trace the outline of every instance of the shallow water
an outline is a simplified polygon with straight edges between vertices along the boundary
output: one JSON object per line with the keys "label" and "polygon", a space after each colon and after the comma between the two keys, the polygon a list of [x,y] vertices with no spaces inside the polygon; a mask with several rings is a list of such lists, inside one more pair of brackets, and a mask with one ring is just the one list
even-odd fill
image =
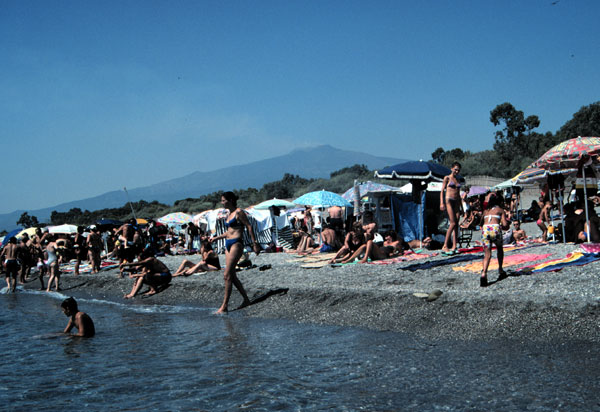
{"label": "shallow water", "polygon": [[198,410],[202,411],[261,410],[369,410],[562,410],[600,410],[599,348],[574,342],[549,343],[544,345],[513,342],[430,342],[397,333],[375,332],[362,329],[308,325],[286,321],[245,318],[242,311],[223,316],[212,315],[213,308],[145,305],[141,302],[123,304],[97,300],[78,299],[80,308],[92,316],[98,334],[92,339],[73,338],[58,334],[68,321],[59,308],[63,295],[23,291],[12,295],[0,294],[0,340],[3,344],[3,360],[0,367],[0,408],[4,410],[56,410],[64,408],[94,410]]}

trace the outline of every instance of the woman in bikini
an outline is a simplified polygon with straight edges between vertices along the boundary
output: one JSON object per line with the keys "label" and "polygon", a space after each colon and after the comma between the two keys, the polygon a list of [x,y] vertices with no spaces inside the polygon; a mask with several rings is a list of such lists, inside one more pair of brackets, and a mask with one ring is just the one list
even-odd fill
{"label": "woman in bikini", "polygon": [[365,238],[361,222],[354,222],[352,226],[352,230],[348,232],[345,238],[344,244],[342,248],[338,251],[336,255],[329,263],[337,263],[350,256],[361,246],[365,243]]}
{"label": "woman in bikini", "polygon": [[449,226],[445,238],[444,245],[442,249],[442,253],[456,253],[459,226],[458,225],[459,218],[462,213],[462,204],[460,194],[460,189],[461,185],[458,180],[458,175],[461,169],[461,164],[455,161],[452,166],[450,175],[444,177],[442,187],[440,194],[440,210],[446,210],[449,218]]}
{"label": "woman in bikini", "polygon": [[249,305],[250,301],[239,279],[237,278],[235,268],[244,251],[243,236],[244,229],[247,229],[253,243],[253,249],[257,255],[261,252],[261,248],[255,237],[249,221],[245,213],[242,209],[237,207],[237,196],[232,192],[224,192],[221,198],[221,202],[224,208],[229,209],[229,215],[225,224],[227,230],[224,234],[208,239],[211,243],[220,239],[225,239],[226,251],[226,265],[224,273],[225,286],[223,303],[216,313],[226,313],[228,310],[228,304],[231,294],[232,286],[235,286],[243,297],[243,302],[239,308],[242,308]]}
{"label": "woman in bikini", "polygon": [[203,240],[201,246],[201,252],[202,258],[200,262],[196,264],[189,260],[185,259],[181,264],[177,270],[172,276],[174,277],[181,276],[188,276],[195,273],[221,270],[220,262],[218,256],[214,251],[210,243],[206,240]]}
{"label": "woman in bikini", "polygon": [[508,229],[509,225],[505,211],[502,206],[502,199],[492,192],[488,197],[487,202],[488,207],[484,212],[482,219],[482,240],[484,248],[483,268],[480,280],[480,286],[484,287],[488,285],[487,278],[487,271],[491,260],[492,250],[492,246],[495,245],[497,249],[499,268],[499,281],[507,276],[506,272],[502,269],[503,259],[503,244],[502,229]]}

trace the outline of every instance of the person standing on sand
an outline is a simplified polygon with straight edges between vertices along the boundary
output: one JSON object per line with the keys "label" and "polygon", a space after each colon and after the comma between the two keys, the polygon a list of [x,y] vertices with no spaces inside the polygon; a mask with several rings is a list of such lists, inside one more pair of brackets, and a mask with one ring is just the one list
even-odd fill
{"label": "person standing on sand", "polygon": [[460,194],[461,183],[457,180],[461,169],[460,163],[454,162],[451,169],[451,174],[444,177],[440,194],[440,210],[446,210],[449,218],[449,226],[445,238],[444,245],[442,249],[442,253],[448,253],[455,254],[457,250],[458,226],[459,217],[462,213],[462,204]]}
{"label": "person standing on sand", "polygon": [[87,253],[86,240],[83,234],[83,227],[78,225],[77,229],[77,233],[74,238],[74,246],[73,244],[76,260],[74,271],[74,275],[77,276],[80,274],[79,270],[81,262],[87,258]]}
{"label": "person standing on sand", "polygon": [[548,229],[546,223],[550,223],[550,211],[552,206],[550,201],[548,199],[544,204],[540,212],[540,214],[536,222],[538,226],[542,231],[542,235],[541,238],[542,242],[546,242],[547,238]]}
{"label": "person standing on sand", "polygon": [[503,261],[503,246],[502,229],[506,229],[510,227],[509,223],[506,217],[506,213],[502,206],[502,201],[495,193],[490,193],[486,202],[488,207],[484,212],[482,219],[482,240],[484,248],[483,268],[480,280],[480,286],[484,287],[488,285],[487,276],[487,271],[491,260],[492,250],[492,246],[495,245],[497,249],[499,268],[499,276],[498,281],[508,276],[502,267]]}
{"label": "person standing on sand", "polygon": [[223,207],[229,211],[229,215],[225,224],[227,230],[224,234],[208,239],[211,243],[220,239],[225,239],[226,253],[226,266],[224,272],[224,279],[225,283],[224,298],[221,306],[216,313],[226,313],[228,310],[228,304],[232,290],[232,286],[235,286],[243,297],[243,302],[239,308],[242,308],[249,305],[250,301],[242,284],[237,277],[235,268],[244,251],[243,236],[244,229],[246,228],[252,240],[254,252],[258,255],[261,250],[260,244],[256,240],[252,227],[245,213],[242,209],[237,207],[237,196],[232,192],[226,192],[222,194],[221,201]]}
{"label": "person standing on sand", "polygon": [[95,334],[95,329],[94,324],[90,316],[83,312],[78,310],[78,306],[76,301],[73,297],[69,297],[61,303],[61,308],[64,314],[68,317],[70,317],[69,321],[63,333],[68,334],[74,326],[78,331],[78,333],[72,336],[85,337],[93,337]]}
{"label": "person standing on sand", "polygon": [[103,243],[101,235],[99,233],[98,229],[94,224],[90,228],[91,232],[88,236],[87,241],[87,247],[89,251],[89,259],[92,266],[92,273],[94,274],[100,272],[101,262],[101,252],[103,248]]}

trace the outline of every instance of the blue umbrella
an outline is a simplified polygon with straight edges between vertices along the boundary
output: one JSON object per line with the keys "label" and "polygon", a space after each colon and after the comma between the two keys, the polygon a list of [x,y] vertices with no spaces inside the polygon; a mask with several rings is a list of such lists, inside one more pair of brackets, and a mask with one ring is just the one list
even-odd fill
{"label": "blue umbrella", "polygon": [[5,236],[0,246],[1,247],[5,246],[7,244],[11,237],[16,237],[22,230],[23,232],[23,228],[19,228],[12,231]]}
{"label": "blue umbrella", "polygon": [[[417,161],[410,161],[398,164],[393,166],[389,166],[375,172],[375,177],[386,179],[424,180],[429,181],[435,180],[438,181],[443,181],[443,178],[451,173],[450,169],[443,165],[431,162]],[[463,180],[463,178],[459,176],[459,180]]]}
{"label": "blue umbrella", "polygon": [[301,205],[322,206],[326,207],[331,206],[335,206],[348,207],[353,205],[341,196],[335,193],[323,190],[319,191],[310,192],[294,200],[293,203]]}

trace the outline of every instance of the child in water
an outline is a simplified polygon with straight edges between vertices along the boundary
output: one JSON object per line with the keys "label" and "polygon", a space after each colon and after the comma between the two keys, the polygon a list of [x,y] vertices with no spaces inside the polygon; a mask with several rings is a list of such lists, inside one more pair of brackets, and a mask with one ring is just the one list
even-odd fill
{"label": "child in water", "polygon": [[61,303],[61,308],[66,316],[70,317],[69,321],[63,333],[70,333],[71,329],[74,327],[78,329],[78,333],[72,336],[87,337],[93,337],[95,334],[95,328],[92,319],[85,313],[78,310],[77,302],[73,297],[69,297]]}

